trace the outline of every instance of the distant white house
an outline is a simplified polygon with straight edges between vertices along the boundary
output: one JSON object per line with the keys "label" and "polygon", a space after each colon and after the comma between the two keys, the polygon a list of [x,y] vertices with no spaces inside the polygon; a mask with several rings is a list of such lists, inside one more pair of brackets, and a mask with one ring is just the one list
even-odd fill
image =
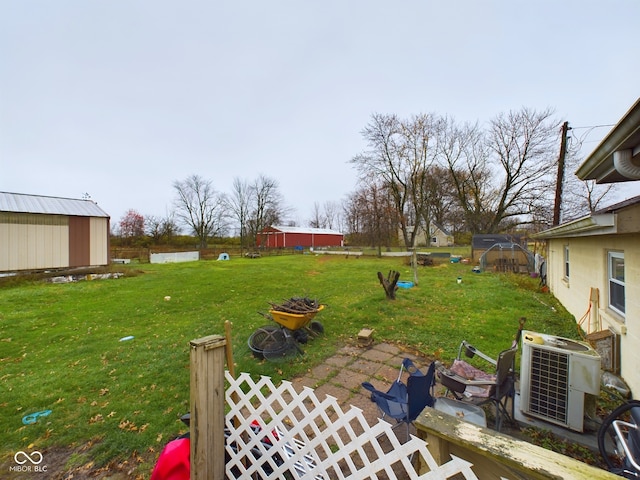
{"label": "distant white house", "polygon": [[88,200],[0,192],[0,272],[40,271],[42,270],[97,266],[103,266],[109,264],[109,247],[110,217],[95,202]]}
{"label": "distant white house", "polygon": [[[418,226],[418,230],[414,242],[416,247],[420,246],[439,247],[446,247],[454,245],[454,238],[452,234],[443,227],[434,222],[430,222],[430,232],[427,232],[422,226]],[[410,226],[406,229],[410,235],[413,232],[414,226]],[[402,243],[403,238],[401,231],[399,231],[399,237]]]}

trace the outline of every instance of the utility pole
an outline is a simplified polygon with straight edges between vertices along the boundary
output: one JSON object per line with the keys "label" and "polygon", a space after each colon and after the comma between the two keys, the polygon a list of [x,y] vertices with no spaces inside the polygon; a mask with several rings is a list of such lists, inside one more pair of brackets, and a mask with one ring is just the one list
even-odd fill
{"label": "utility pole", "polygon": [[567,138],[567,134],[569,129],[568,122],[565,121],[562,126],[561,131],[561,140],[560,151],[558,161],[558,165],[556,185],[555,200],[553,215],[553,222],[552,226],[557,226],[560,222],[560,218],[562,195],[564,175],[566,150]]}

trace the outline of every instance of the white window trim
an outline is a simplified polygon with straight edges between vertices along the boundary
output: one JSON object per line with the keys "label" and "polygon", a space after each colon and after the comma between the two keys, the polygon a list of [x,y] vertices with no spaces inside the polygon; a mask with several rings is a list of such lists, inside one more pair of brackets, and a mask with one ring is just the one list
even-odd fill
{"label": "white window trim", "polygon": [[563,252],[563,277],[565,281],[569,281],[570,277],[570,252],[569,245],[564,245]]}
{"label": "white window trim", "polygon": [[611,290],[610,286],[612,282],[617,284],[623,286],[625,290],[625,304],[626,302],[626,282],[622,282],[612,277],[612,258],[620,258],[624,260],[624,252],[610,251],[607,254],[607,284],[608,300],[607,298],[608,308],[625,318],[625,312],[620,310],[611,303]]}

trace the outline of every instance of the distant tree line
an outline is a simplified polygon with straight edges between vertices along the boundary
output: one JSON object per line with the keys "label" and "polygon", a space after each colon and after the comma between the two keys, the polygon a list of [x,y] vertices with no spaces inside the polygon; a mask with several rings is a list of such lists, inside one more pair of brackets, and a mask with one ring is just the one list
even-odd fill
{"label": "distant tree line", "polygon": [[[554,119],[552,109],[539,111],[523,108],[493,117],[486,125],[459,123],[449,117],[422,113],[405,119],[393,114],[373,114],[361,133],[368,147],[348,161],[359,173],[356,189],[344,198],[315,205],[307,226],[342,230],[350,244],[368,246],[415,245],[420,230],[430,235],[434,223],[449,230],[456,238],[468,238],[472,235],[520,231],[531,232],[550,226],[554,208],[561,121]],[[213,238],[236,238],[242,250],[255,248],[261,231],[272,224],[294,225],[288,218],[292,210],[287,207],[276,180],[262,174],[252,181],[235,177],[230,194],[217,191],[212,181],[195,174],[173,183],[174,194],[173,210],[164,217],[144,216],[131,209],[122,218],[113,233],[120,243],[173,244],[184,230],[202,249]],[[567,219],[593,211],[612,193],[612,188],[596,187],[595,182],[581,182],[573,175],[563,175],[562,218]],[[580,160],[570,148],[567,157],[568,168],[575,168]]]}
{"label": "distant tree line", "polygon": [[266,226],[283,222],[289,211],[285,205],[277,181],[261,174],[252,182],[235,178],[231,194],[226,194],[215,189],[212,181],[195,174],[173,184],[175,196],[172,211],[164,218],[149,215],[145,217],[131,208],[120,220],[116,229],[112,234],[123,245],[141,244],[168,245],[180,243],[179,236],[185,229],[189,236],[196,239],[198,248],[206,248],[209,241],[230,236],[239,238],[240,249],[255,248],[258,235]]}
{"label": "distant tree line", "polygon": [[[551,225],[555,196],[561,122],[555,120],[551,109],[540,111],[524,108],[520,110],[498,115],[482,127],[478,124],[459,124],[451,118],[428,114],[415,115],[405,120],[394,115],[374,114],[362,133],[369,149],[351,158],[351,162],[360,174],[358,186],[345,203],[345,219],[349,231],[357,234],[361,241],[376,245],[390,245],[395,238],[409,246],[414,245],[419,231],[432,232],[432,221],[447,229],[456,237],[518,231],[538,231]],[[595,182],[581,182],[573,175],[564,175],[562,205],[563,218],[567,219],[593,211],[612,191],[611,187],[596,189]],[[568,164],[574,166],[578,161],[575,149],[568,152]]]}

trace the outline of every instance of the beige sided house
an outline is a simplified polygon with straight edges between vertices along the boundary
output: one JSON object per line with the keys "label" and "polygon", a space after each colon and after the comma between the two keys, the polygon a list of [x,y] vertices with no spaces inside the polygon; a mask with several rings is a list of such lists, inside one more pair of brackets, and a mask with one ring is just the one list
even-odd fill
{"label": "beige sided house", "polygon": [[[597,344],[602,356],[604,368],[620,374],[629,385],[635,398],[640,397],[640,375],[637,368],[640,363],[640,195],[539,233],[534,237],[547,240],[547,282],[552,292],[578,321],[592,342]],[[598,183],[635,181],[640,191],[640,99],[635,104],[577,170],[576,175],[583,180],[594,180]]]}
{"label": "beige sided house", "polygon": [[109,265],[109,247],[110,217],[94,201],[86,200],[0,192],[0,272],[17,272],[99,266]]}
{"label": "beige sided house", "polygon": [[[418,231],[414,240],[415,246],[440,247],[449,247],[454,245],[454,236],[444,228],[434,222],[430,222],[430,228],[431,232],[430,236],[422,226],[418,226]],[[414,226],[409,226],[407,229],[409,233],[413,233]],[[402,234],[400,228],[398,231],[398,235],[402,243]]]}

